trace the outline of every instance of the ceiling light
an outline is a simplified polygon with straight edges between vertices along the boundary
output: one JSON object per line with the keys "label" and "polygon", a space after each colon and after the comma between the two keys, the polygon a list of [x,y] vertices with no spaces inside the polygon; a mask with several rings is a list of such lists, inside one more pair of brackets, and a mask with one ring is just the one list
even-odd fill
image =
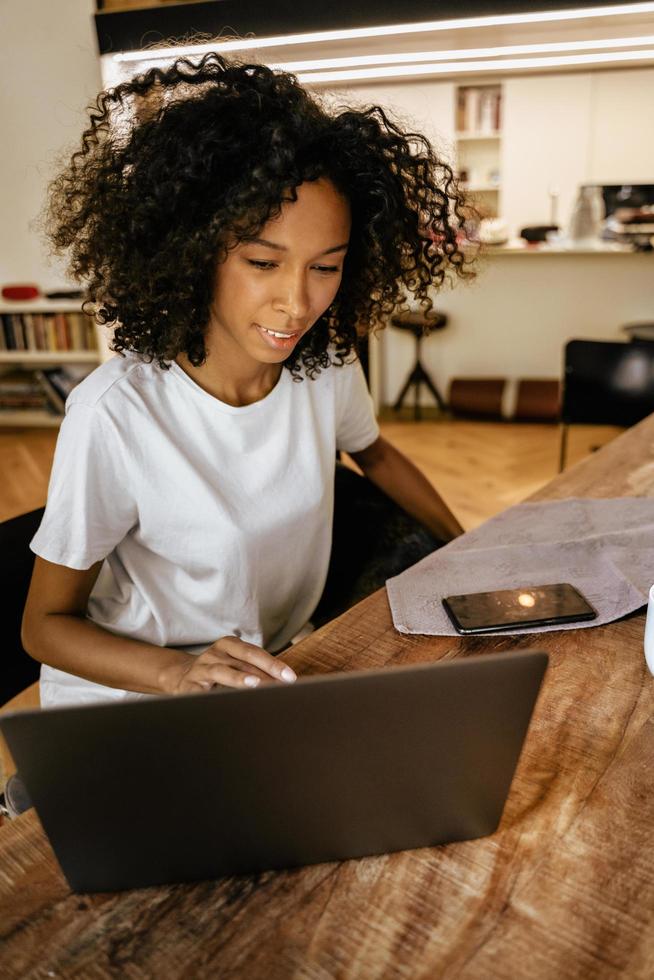
{"label": "ceiling light", "polygon": [[368,55],[352,57],[341,57],[269,64],[271,69],[295,72],[373,65],[455,60],[463,58],[483,58],[525,54],[547,53],[608,48],[622,48],[654,44],[654,35],[636,37],[595,40],[585,40],[491,47]]}
{"label": "ceiling light", "polygon": [[563,56],[546,58],[523,58],[501,59],[489,61],[461,61],[412,65],[401,65],[386,67],[300,73],[296,76],[302,82],[310,84],[329,82],[338,83],[350,80],[368,80],[439,74],[465,74],[477,72],[512,71],[539,68],[545,68],[633,61],[654,61],[654,48],[648,50]]}
{"label": "ceiling light", "polygon": [[223,52],[345,40],[462,29],[491,27],[504,25],[555,22],[604,17],[645,14],[654,12],[654,3],[646,2],[552,11],[544,11],[452,19],[446,20],[316,32],[260,38],[250,38],[194,45],[194,44],[119,53],[112,56],[115,61],[149,61],[165,58],[206,53],[212,51]]}

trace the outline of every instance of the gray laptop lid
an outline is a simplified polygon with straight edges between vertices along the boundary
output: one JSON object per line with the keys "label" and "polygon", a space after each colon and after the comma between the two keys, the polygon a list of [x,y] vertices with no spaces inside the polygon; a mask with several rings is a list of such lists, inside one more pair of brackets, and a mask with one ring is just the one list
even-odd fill
{"label": "gray laptop lid", "polygon": [[105,891],[331,861],[474,838],[492,833],[498,825],[548,659],[543,652],[514,652],[463,658],[428,665],[301,678],[292,686],[267,686],[254,691],[224,691],[113,704],[12,713],[0,718],[0,726],[54,851],[73,891]]}

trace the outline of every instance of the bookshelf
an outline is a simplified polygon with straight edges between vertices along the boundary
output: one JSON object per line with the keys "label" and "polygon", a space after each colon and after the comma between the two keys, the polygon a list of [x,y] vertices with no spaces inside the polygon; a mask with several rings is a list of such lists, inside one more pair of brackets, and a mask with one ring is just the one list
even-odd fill
{"label": "bookshelf", "polygon": [[500,212],[501,178],[502,96],[502,85],[463,85],[455,87],[455,138],[456,166],[462,188],[474,198],[474,204],[484,217],[497,217]]}
{"label": "bookshelf", "polygon": [[[81,312],[81,302],[73,300],[55,300],[42,299],[27,301],[0,301],[0,427],[57,427],[63,418],[62,408],[67,388],[73,385],[108,356],[108,347],[93,320]],[[61,391],[53,390],[49,377],[54,374]]]}

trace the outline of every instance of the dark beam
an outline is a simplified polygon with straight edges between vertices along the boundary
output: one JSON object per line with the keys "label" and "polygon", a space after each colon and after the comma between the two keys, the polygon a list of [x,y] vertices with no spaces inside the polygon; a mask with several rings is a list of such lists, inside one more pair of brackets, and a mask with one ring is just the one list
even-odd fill
{"label": "dark beam", "polygon": [[171,4],[121,11],[101,11],[95,15],[100,54],[129,50],[139,50],[162,40],[180,41],[197,32],[214,36],[224,32],[240,35],[251,33],[262,37],[274,35],[383,25],[517,12],[532,12],[536,10],[576,8],[608,5],[609,0],[495,0],[491,4],[486,0],[455,0],[451,2],[436,0],[365,0],[331,0],[327,3],[303,3],[296,0],[272,0],[268,4],[258,0],[204,0],[204,2]]}

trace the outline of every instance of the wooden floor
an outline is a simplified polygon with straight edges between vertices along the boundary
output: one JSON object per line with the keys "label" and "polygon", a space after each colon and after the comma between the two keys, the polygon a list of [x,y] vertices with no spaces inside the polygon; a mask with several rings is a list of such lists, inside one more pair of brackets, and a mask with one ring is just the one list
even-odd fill
{"label": "wooden floor", "polygon": [[[469,530],[500,511],[523,500],[555,477],[558,472],[560,431],[558,425],[457,420],[409,421],[393,421],[388,411],[382,415],[382,434],[418,466],[442,495],[465,529]],[[616,427],[576,426],[570,429],[566,469],[624,431]]]}
{"label": "wooden floor", "polygon": [[[501,510],[523,499],[553,478],[557,474],[559,447],[559,428],[551,424],[527,424],[458,420],[397,421],[389,411],[382,414],[382,434],[419,466],[445,499],[464,527],[470,529]],[[47,429],[0,429],[0,520],[5,520],[41,506],[45,503],[57,430]],[[578,426],[571,429],[568,456],[569,466],[622,431],[611,427]]]}

